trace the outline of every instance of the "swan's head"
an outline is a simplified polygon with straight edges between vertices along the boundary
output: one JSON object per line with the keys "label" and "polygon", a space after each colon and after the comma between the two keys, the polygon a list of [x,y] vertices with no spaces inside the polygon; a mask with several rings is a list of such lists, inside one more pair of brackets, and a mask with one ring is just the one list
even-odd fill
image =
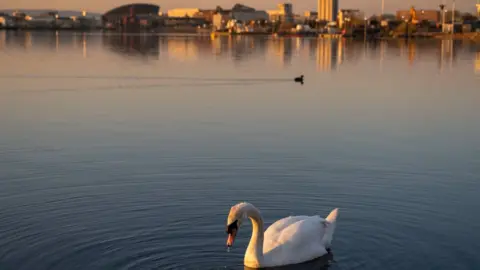
{"label": "swan's head", "polygon": [[227,246],[230,247],[233,245],[236,235],[242,223],[247,217],[247,212],[250,207],[254,207],[252,205],[248,203],[242,202],[232,207],[230,210],[227,221],[226,233],[228,234],[227,242]]}

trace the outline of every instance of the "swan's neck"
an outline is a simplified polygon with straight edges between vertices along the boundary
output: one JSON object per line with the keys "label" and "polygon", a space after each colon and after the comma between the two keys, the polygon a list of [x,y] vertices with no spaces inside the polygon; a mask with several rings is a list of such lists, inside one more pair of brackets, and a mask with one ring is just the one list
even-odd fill
{"label": "swan's neck", "polygon": [[264,263],[263,249],[264,239],[264,225],[263,220],[259,211],[254,207],[250,207],[247,212],[247,215],[250,219],[252,223],[252,236],[249,243],[245,256],[245,264],[251,266],[261,267]]}

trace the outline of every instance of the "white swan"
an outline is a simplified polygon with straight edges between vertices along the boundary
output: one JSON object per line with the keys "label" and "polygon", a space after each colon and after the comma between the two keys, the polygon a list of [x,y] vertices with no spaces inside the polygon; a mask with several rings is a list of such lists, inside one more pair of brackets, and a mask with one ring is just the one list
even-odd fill
{"label": "white swan", "polygon": [[249,268],[256,268],[273,267],[303,263],[320,257],[328,253],[335,228],[338,209],[335,209],[324,219],[319,216],[295,216],[287,217],[277,221],[273,224],[264,232],[264,222],[258,209],[250,203],[242,202],[232,207],[228,216],[227,225],[227,234],[228,232],[227,246],[229,247],[233,245],[236,234],[242,222],[247,218],[251,220],[253,228],[251,238],[244,257],[244,265]]}

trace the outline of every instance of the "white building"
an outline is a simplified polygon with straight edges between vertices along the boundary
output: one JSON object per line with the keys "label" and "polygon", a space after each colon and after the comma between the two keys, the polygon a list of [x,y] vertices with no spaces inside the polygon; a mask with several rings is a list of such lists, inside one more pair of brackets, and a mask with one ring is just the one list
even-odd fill
{"label": "white building", "polygon": [[224,30],[227,28],[227,24],[229,20],[234,20],[241,23],[247,23],[253,21],[265,21],[269,19],[269,15],[266,11],[256,10],[255,9],[241,4],[237,4],[230,10],[223,10],[218,12],[213,15],[213,25],[215,29],[220,30]]}
{"label": "white building", "polygon": [[232,19],[231,14],[227,13],[217,13],[213,15],[213,21],[212,23],[215,30],[224,30],[228,27],[227,26],[228,21]]}

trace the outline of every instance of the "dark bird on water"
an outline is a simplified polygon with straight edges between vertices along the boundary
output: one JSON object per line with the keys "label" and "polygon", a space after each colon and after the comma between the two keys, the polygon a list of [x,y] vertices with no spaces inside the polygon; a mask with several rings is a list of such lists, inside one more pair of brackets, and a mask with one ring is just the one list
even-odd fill
{"label": "dark bird on water", "polygon": [[294,78],[294,81],[297,82],[301,83],[303,86],[304,80],[304,76],[302,75],[299,77]]}

